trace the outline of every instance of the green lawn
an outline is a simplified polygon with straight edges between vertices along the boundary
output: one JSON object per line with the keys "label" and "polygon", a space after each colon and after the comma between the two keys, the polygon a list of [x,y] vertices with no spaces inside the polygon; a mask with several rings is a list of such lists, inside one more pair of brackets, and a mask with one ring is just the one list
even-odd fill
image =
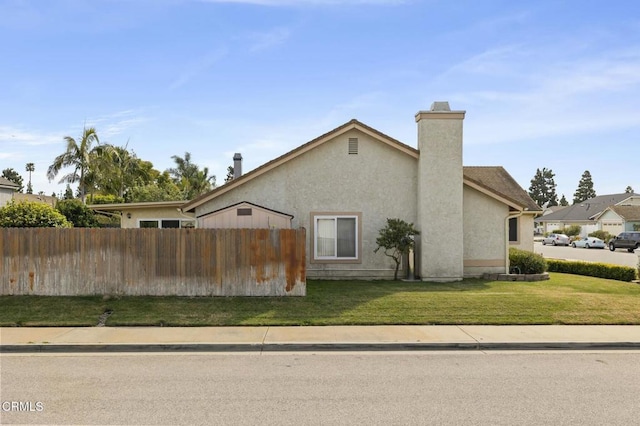
{"label": "green lawn", "polygon": [[87,297],[0,296],[0,326],[94,326],[106,310],[114,311],[105,323],[109,326],[158,326],[306,325],[445,324],[640,324],[640,284],[573,275],[551,273],[548,281],[527,283],[472,280],[448,284],[377,281],[308,281],[306,297],[259,298],[237,297],[218,298],[158,297],[121,297],[117,298]]}

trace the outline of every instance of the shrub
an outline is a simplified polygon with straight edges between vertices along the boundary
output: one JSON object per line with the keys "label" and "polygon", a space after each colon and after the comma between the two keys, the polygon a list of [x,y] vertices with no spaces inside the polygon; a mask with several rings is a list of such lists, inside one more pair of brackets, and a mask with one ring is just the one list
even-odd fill
{"label": "shrub", "polygon": [[47,204],[36,202],[21,202],[17,203],[13,201],[0,209],[0,227],[51,227],[68,228],[73,226],[62,214],[51,206]]}
{"label": "shrub", "polygon": [[556,272],[595,277],[630,282],[636,278],[636,272],[635,268],[623,266],[601,263],[597,263],[577,261],[572,261],[549,259],[547,262],[549,272]]}
{"label": "shrub", "polygon": [[581,226],[577,225],[572,225],[563,229],[563,233],[570,237],[574,237],[580,235],[581,231]]}
{"label": "shrub", "polygon": [[56,209],[61,213],[72,223],[74,227],[97,227],[98,225],[94,212],[85,205],[78,199],[71,199],[67,200],[61,200],[57,202]]}
{"label": "shrub", "polygon": [[509,251],[510,268],[519,270],[520,273],[525,274],[539,274],[545,272],[547,268],[547,263],[543,256],[532,252],[514,248],[510,248]]}
{"label": "shrub", "polygon": [[589,234],[588,236],[598,238],[606,242],[608,242],[613,236],[606,231],[598,230]]}

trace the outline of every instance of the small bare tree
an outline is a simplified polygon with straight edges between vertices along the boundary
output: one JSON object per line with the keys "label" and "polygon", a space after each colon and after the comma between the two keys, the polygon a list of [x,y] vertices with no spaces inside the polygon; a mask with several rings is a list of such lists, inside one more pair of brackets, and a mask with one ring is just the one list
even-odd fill
{"label": "small bare tree", "polygon": [[389,219],[388,217],[386,226],[379,230],[379,235],[376,240],[377,248],[373,251],[377,253],[383,247],[385,255],[392,258],[395,262],[394,280],[398,280],[398,272],[402,258],[414,247],[414,240],[412,237],[420,233],[413,227],[413,223],[408,223],[400,219]]}

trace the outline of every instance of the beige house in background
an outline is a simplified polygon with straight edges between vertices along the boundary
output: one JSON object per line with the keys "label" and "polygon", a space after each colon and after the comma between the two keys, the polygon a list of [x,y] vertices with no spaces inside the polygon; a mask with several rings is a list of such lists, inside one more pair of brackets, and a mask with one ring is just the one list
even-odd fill
{"label": "beige house in background", "polygon": [[193,228],[196,224],[195,218],[193,213],[184,213],[179,209],[186,201],[164,201],[162,202],[117,203],[111,204],[96,204],[86,206],[96,212],[101,213],[120,216],[121,222],[121,228]]}
{"label": "beige house in background", "polygon": [[412,222],[421,233],[416,242],[416,275],[426,281],[454,281],[489,273],[508,272],[508,250],[511,246],[533,251],[533,218],[541,209],[502,167],[463,167],[462,160],[464,111],[451,111],[447,102],[436,102],[429,111],[421,111],[415,116],[418,127],[418,148],[407,145],[355,119],[183,205],[182,212],[195,215],[198,227],[221,227],[211,217],[221,212],[230,217],[248,215],[248,205],[260,207],[256,213],[275,212],[291,219],[283,225],[269,222],[270,227],[303,227],[307,229],[307,277],[312,278],[347,278],[370,279],[393,277],[394,263],[380,251],[375,254],[376,240],[388,217]]}
{"label": "beige house in background", "polygon": [[11,181],[3,177],[0,177],[0,207],[4,206],[11,201],[14,193],[16,191],[19,189],[19,185],[18,185]]}

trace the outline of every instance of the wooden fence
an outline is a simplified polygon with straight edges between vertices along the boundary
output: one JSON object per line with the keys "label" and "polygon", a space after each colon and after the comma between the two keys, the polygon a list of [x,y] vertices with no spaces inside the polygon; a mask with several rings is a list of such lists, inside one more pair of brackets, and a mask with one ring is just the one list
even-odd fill
{"label": "wooden fence", "polygon": [[306,295],[305,229],[106,229],[84,228],[67,229],[45,228],[0,228],[0,295],[168,295],[191,296],[302,296]]}

